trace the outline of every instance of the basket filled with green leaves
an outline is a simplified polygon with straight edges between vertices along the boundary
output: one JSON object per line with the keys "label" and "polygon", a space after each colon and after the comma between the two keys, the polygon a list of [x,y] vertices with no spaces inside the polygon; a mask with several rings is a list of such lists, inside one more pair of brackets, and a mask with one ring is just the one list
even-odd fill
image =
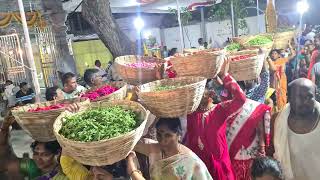
{"label": "basket filled with green leaves", "polygon": [[206,78],[200,77],[182,77],[180,78],[176,78],[160,80],[145,84],[139,87],[138,96],[141,101],[147,108],[153,114],[159,117],[178,117],[189,114],[197,109],[199,105],[205,90]]}
{"label": "basket filled with green leaves", "polygon": [[143,106],[138,103],[131,101],[114,101],[112,102],[102,102],[92,103],[91,108],[76,113],[64,112],[57,118],[53,126],[55,135],[59,143],[67,154],[82,164],[93,166],[100,166],[113,164],[125,158],[138,142],[143,134],[147,119],[149,114]]}

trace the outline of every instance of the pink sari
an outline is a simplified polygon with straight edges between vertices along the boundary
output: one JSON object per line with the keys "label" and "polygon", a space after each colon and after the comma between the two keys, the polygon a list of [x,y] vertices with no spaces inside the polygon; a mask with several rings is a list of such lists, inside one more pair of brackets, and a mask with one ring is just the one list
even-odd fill
{"label": "pink sari", "polygon": [[[227,134],[227,138],[229,149],[230,158],[236,175],[236,179],[243,180],[250,180],[251,178],[250,171],[252,160],[258,156],[259,150],[259,142],[260,140],[258,136],[257,129],[260,122],[264,120],[264,116],[271,108],[268,106],[249,99],[247,99],[246,102],[239,113],[229,119],[228,118]],[[270,121],[264,122],[265,132],[265,144],[268,146],[270,142]]]}

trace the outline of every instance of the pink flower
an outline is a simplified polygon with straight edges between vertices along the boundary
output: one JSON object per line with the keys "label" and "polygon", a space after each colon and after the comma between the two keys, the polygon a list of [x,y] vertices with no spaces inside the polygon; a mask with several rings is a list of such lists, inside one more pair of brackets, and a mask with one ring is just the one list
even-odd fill
{"label": "pink flower", "polygon": [[40,107],[33,109],[29,109],[28,112],[38,112],[47,111],[59,109],[63,108],[65,105],[63,104],[54,104],[56,105],[52,105],[44,107]]}
{"label": "pink flower", "polygon": [[106,96],[118,90],[119,89],[114,87],[107,85],[105,86],[104,86],[95,90],[96,91],[91,91],[86,93],[81,96],[82,97],[89,98],[90,100],[94,100],[100,97]]}
{"label": "pink flower", "polygon": [[143,62],[138,62],[130,64],[126,64],[126,66],[134,68],[144,68],[153,69],[156,65],[156,63],[147,62],[141,61]]}

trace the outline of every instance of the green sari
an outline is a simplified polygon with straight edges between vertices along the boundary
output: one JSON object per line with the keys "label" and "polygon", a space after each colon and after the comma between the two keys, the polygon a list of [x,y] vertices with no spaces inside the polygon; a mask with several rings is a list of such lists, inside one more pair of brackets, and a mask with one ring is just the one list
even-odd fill
{"label": "green sari", "polygon": [[49,172],[45,174],[42,174],[41,171],[36,165],[34,161],[28,158],[25,158],[20,160],[20,172],[29,180],[48,180],[46,179],[53,180],[69,180],[63,173],[60,167],[61,166],[56,167],[52,172]]}
{"label": "green sari", "polygon": [[211,180],[213,179],[210,174],[205,165],[195,154],[177,154],[177,155],[164,159],[157,161],[152,165],[151,170],[151,179],[154,180]]}

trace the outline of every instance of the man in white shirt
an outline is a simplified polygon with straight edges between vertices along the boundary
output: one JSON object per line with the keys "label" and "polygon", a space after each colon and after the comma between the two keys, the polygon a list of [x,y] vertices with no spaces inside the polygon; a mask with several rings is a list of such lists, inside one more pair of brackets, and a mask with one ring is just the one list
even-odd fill
{"label": "man in white shirt", "polygon": [[199,47],[198,49],[201,50],[205,50],[205,48],[203,38],[200,38],[198,39]]}
{"label": "man in white shirt", "polygon": [[103,77],[102,81],[105,81],[103,82],[107,81],[107,74],[105,70],[101,68],[101,64],[100,60],[96,60],[95,63],[95,69],[99,70],[98,74]]}
{"label": "man in white shirt", "polygon": [[7,107],[11,107],[15,106],[16,102],[15,94],[16,94],[18,90],[17,87],[15,87],[12,81],[8,80],[7,79],[5,86],[4,96],[3,98],[8,101]]}
{"label": "man in white shirt", "polygon": [[77,83],[75,74],[74,74],[70,72],[68,73],[67,73],[62,76],[63,90],[64,98],[67,99],[72,99],[78,97],[87,90],[86,88],[82,86]]}

